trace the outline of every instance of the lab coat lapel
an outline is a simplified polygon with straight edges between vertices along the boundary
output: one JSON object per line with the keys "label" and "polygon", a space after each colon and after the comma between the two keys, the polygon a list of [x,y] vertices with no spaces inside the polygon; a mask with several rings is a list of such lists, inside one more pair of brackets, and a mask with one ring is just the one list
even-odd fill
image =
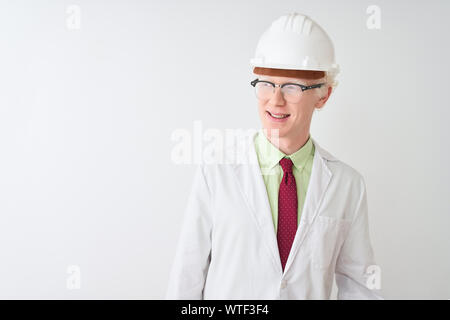
{"label": "lab coat lapel", "polygon": [[326,191],[332,177],[332,174],[327,165],[327,160],[337,160],[334,157],[321,148],[315,140],[311,138],[315,148],[313,163],[310,180],[308,187],[299,225],[295,236],[285,268],[285,272],[287,272],[292,264],[298,251],[309,231],[312,224],[318,213],[318,210]]}
{"label": "lab coat lapel", "polygon": [[278,246],[268,197],[266,188],[258,161],[255,147],[253,142],[254,133],[246,142],[243,159],[242,163],[239,163],[234,166],[234,171],[236,175],[237,181],[241,188],[242,193],[250,209],[250,213],[255,221],[257,225],[262,238],[270,253],[274,267],[281,275],[282,272],[281,263],[279,255]]}

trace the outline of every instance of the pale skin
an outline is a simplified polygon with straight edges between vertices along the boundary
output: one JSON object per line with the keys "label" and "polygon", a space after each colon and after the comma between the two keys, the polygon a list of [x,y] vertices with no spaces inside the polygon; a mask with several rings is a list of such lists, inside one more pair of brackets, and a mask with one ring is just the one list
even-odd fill
{"label": "pale skin", "polygon": [[[320,97],[313,91],[318,89],[312,89],[304,91],[299,102],[295,103],[288,102],[284,99],[279,87],[275,87],[275,92],[270,99],[264,100],[258,100],[258,111],[262,123],[263,131],[269,141],[285,154],[289,155],[295,152],[305,145],[308,140],[310,133],[310,126],[314,109],[321,109],[325,104],[332,92],[332,87],[328,86],[326,94]],[[258,79],[270,81],[276,84],[282,84],[288,82],[297,83],[307,85],[321,83],[324,81],[305,79],[284,77],[278,76],[270,76],[258,75]],[[284,122],[275,122],[266,111],[277,114],[289,114],[289,117]],[[270,130],[279,129],[279,139],[273,138]]]}

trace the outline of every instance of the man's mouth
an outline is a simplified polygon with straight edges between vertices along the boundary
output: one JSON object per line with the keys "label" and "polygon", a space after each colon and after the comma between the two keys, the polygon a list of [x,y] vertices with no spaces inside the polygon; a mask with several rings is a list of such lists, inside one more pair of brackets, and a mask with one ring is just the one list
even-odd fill
{"label": "man's mouth", "polygon": [[270,116],[276,119],[281,119],[286,118],[290,116],[290,114],[273,113],[272,113],[268,111],[266,111]]}

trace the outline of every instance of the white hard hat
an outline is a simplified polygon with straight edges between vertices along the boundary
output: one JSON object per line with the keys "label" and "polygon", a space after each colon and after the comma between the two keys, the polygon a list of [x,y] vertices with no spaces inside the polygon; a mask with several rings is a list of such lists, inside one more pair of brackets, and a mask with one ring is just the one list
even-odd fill
{"label": "white hard hat", "polygon": [[260,38],[256,48],[255,57],[250,60],[250,64],[255,67],[282,69],[309,70],[323,71],[335,74],[339,72],[339,67],[335,62],[334,46],[330,38],[327,34],[317,23],[307,16],[299,13],[293,13],[282,16],[274,21],[268,29],[264,32]]}

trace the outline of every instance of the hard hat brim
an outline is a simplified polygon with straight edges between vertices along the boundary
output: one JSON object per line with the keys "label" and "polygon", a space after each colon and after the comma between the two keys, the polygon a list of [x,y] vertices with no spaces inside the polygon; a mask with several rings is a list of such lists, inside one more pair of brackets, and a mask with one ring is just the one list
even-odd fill
{"label": "hard hat brim", "polygon": [[325,71],[313,70],[309,70],[287,69],[272,68],[258,67],[254,67],[253,72],[254,74],[272,76],[287,77],[294,78],[309,79],[313,80],[318,79],[325,77]]}

